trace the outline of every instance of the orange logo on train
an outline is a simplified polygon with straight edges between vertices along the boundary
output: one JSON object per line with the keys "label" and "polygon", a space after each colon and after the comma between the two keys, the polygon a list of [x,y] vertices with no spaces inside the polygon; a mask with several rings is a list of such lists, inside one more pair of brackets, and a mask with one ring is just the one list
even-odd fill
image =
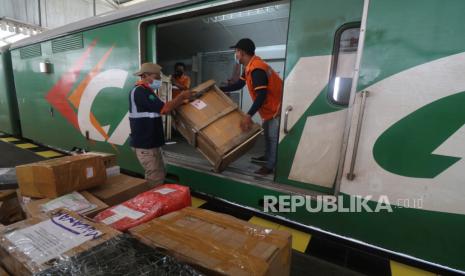
{"label": "orange logo on train", "polygon": [[95,141],[108,142],[112,144],[123,145],[127,139],[129,134],[129,130],[128,113],[123,119],[111,135],[109,133],[110,125],[103,126],[91,111],[92,104],[97,96],[104,88],[113,87],[122,89],[129,72],[118,69],[110,69],[102,72],[103,66],[109,57],[114,47],[110,48],[80,83],[72,90],[79,76],[84,65],[97,43],[95,39],[80,57],[67,72],[63,74],[59,80],[46,95],[47,100],[70,124],[84,135]]}

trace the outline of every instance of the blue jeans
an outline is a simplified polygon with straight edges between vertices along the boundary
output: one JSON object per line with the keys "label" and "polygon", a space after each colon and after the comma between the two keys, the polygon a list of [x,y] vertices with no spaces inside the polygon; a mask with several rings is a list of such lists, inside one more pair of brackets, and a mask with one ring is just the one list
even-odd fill
{"label": "blue jeans", "polygon": [[265,156],[267,161],[266,168],[270,169],[274,169],[276,165],[277,149],[278,144],[279,126],[280,118],[279,116],[272,119],[263,122],[262,126],[264,130],[265,142]]}

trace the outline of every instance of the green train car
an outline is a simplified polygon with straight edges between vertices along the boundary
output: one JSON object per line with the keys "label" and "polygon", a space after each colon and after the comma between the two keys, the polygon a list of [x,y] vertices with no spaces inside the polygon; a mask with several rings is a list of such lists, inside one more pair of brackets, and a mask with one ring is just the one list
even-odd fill
{"label": "green train car", "polygon": [[0,129],[8,133],[15,135],[20,135],[20,122],[18,112],[13,78],[12,71],[11,57],[8,46],[0,47]]}
{"label": "green train car", "polygon": [[[117,153],[122,168],[136,172],[143,172],[129,146],[128,93],[137,78],[132,75],[141,62],[152,61],[160,63],[168,75],[174,62],[185,61],[195,84],[212,78],[220,83],[232,75],[233,55],[228,47],[243,37],[250,37],[258,45],[257,52],[283,76],[284,88],[276,173],[268,177],[255,176],[248,157],[262,150],[260,141],[249,155],[235,162],[221,174],[213,172],[208,162],[174,133],[170,144],[164,147],[170,177],[196,191],[259,211],[263,210],[264,196],[293,195],[340,195],[345,207],[359,197],[370,199],[366,205],[373,207],[388,202],[393,211],[370,212],[364,208],[361,212],[310,212],[304,205],[291,212],[273,213],[296,223],[387,252],[456,271],[465,271],[465,161],[464,125],[465,71],[464,1],[416,0],[299,0],[281,1],[237,0],[195,1],[172,0],[145,3],[57,28],[13,44],[10,50],[22,136],[66,151],[74,147]],[[8,120],[2,104],[0,125],[3,131],[15,133],[15,114]],[[251,104],[245,90],[231,95],[244,111]],[[1,95],[14,95],[10,84],[8,94],[2,86]]]}

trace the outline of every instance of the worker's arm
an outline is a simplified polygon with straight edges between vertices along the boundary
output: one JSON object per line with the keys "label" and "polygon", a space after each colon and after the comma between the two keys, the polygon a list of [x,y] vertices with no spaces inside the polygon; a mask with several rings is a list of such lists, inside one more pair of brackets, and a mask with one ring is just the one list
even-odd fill
{"label": "worker's arm", "polygon": [[187,83],[183,84],[175,79],[177,78],[172,77],[171,82],[180,90],[186,90],[190,88],[191,88],[191,78],[190,78],[186,76],[187,78],[186,82]]}
{"label": "worker's arm", "polygon": [[244,79],[240,78],[235,83],[225,86],[220,87],[220,90],[224,91],[222,92],[227,92],[236,91],[242,89],[245,85],[246,84]]}
{"label": "worker's arm", "polygon": [[249,130],[253,123],[252,118],[255,114],[263,105],[266,100],[267,94],[268,79],[267,75],[265,71],[261,69],[257,69],[252,72],[252,81],[253,85],[256,95],[256,97],[252,105],[244,118],[241,123],[241,128],[245,131]]}
{"label": "worker's arm", "polygon": [[189,88],[189,87],[182,84],[173,77],[172,79],[172,83],[174,87],[175,85],[178,89],[183,91],[184,90],[190,89]]}
{"label": "worker's arm", "polygon": [[188,100],[191,97],[192,93],[190,90],[185,90],[187,91],[184,91],[178,96],[174,99],[173,100],[166,103],[161,111],[161,114],[165,114],[169,113],[173,110],[175,109],[182,104],[183,104],[184,100]]}

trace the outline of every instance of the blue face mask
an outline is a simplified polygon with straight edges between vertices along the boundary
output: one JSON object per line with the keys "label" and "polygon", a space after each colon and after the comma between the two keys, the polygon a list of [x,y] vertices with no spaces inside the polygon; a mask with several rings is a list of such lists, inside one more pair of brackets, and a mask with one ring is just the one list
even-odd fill
{"label": "blue face mask", "polygon": [[153,80],[153,81],[150,85],[150,87],[154,90],[158,90],[161,86],[162,83],[161,80]]}

